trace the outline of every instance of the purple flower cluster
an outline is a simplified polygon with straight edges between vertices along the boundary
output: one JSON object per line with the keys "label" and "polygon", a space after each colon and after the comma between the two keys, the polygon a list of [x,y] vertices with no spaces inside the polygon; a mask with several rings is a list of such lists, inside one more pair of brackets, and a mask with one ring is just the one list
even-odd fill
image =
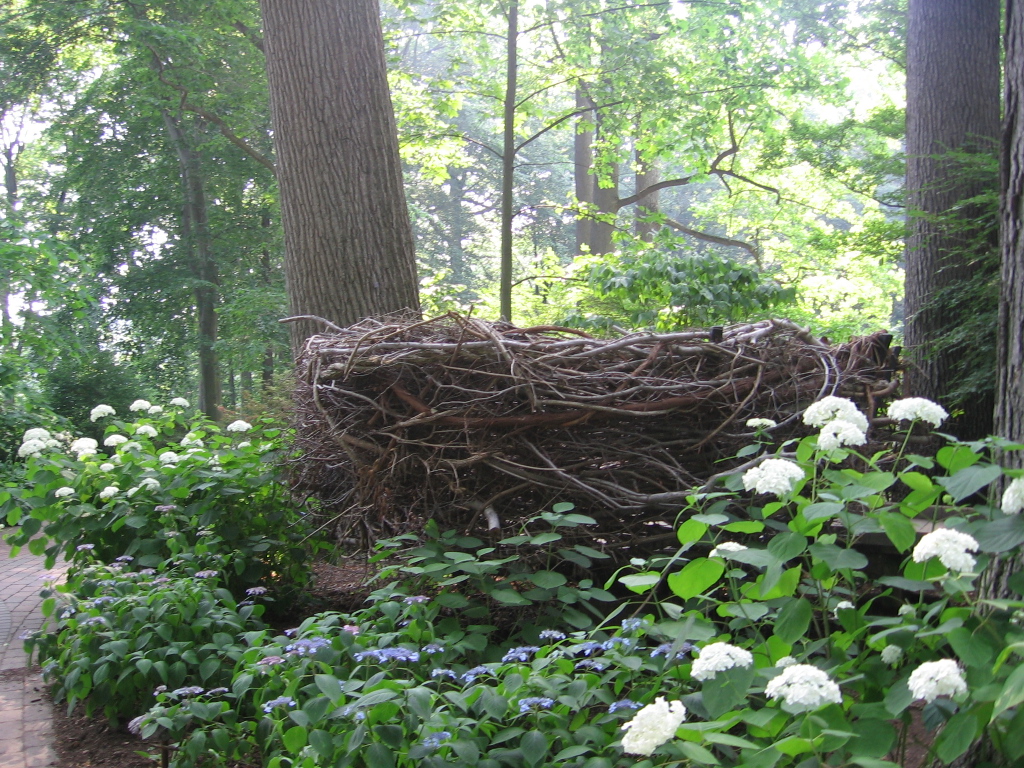
{"label": "purple flower cluster", "polygon": [[422,740],[421,744],[425,747],[432,750],[436,749],[445,741],[451,738],[451,733],[444,731],[439,731],[426,735]]}
{"label": "purple flower cluster", "polygon": [[286,646],[285,650],[288,655],[295,655],[299,656],[315,654],[317,651],[330,645],[329,639],[322,637],[308,638],[300,639]]}
{"label": "purple flower cluster", "polygon": [[697,647],[688,642],[684,642],[673,651],[674,645],[669,643],[665,643],[658,646],[652,650],[650,656],[654,658],[661,655],[676,660],[683,660]]}
{"label": "purple flower cluster", "polygon": [[528,697],[519,701],[519,712],[522,714],[530,711],[542,709],[550,709],[554,703],[554,699],[547,697]]}
{"label": "purple flower cluster", "polygon": [[467,684],[472,683],[477,677],[490,671],[487,667],[482,665],[471,668],[461,675],[462,681]]}
{"label": "purple flower cluster", "polygon": [[257,586],[246,589],[246,595],[252,597],[257,596],[261,596],[266,594],[268,590],[264,587]]}
{"label": "purple flower cluster", "polygon": [[263,710],[265,713],[269,713],[277,707],[295,707],[295,702],[291,697],[285,696],[280,696],[266,702],[263,706]]}
{"label": "purple flower cluster", "polygon": [[621,710],[634,710],[639,709],[641,705],[634,701],[627,699],[622,700],[612,703],[609,707],[609,713],[614,713]]}
{"label": "purple flower cluster", "polygon": [[542,640],[547,640],[558,641],[566,639],[566,634],[558,630],[551,629],[547,629],[540,632],[539,637]]}
{"label": "purple flower cluster", "polygon": [[522,647],[515,647],[506,652],[502,659],[502,663],[509,663],[517,661],[524,663],[530,661],[533,654],[541,649],[535,646],[524,646]]}

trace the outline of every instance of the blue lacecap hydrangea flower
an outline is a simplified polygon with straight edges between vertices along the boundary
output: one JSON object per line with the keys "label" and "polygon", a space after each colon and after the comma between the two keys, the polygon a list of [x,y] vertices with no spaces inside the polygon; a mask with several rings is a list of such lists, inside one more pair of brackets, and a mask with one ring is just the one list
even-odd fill
{"label": "blue lacecap hydrangea flower", "polygon": [[576,646],[572,649],[574,653],[589,656],[602,652],[606,649],[603,643],[592,641],[587,641]]}
{"label": "blue lacecap hydrangea flower", "polygon": [[376,659],[380,663],[391,661],[416,662],[419,661],[420,655],[418,651],[408,649],[400,647],[392,647],[394,648],[372,649],[355,653],[354,658],[358,661],[362,661],[368,658]]}
{"label": "blue lacecap hydrangea flower", "polygon": [[534,710],[545,709],[550,709],[554,703],[554,699],[547,697],[528,697],[519,701],[519,713],[526,713]]}
{"label": "blue lacecap hydrangea flower", "polygon": [[622,700],[612,703],[609,707],[609,713],[614,713],[621,710],[634,710],[639,709],[641,705],[634,701],[627,699]]}
{"label": "blue lacecap hydrangea flower", "polygon": [[436,643],[432,643],[425,646],[420,651],[425,654],[430,655],[444,652],[444,647],[441,645]]}
{"label": "blue lacecap hydrangea flower", "polygon": [[539,637],[543,640],[552,640],[556,641],[563,640],[568,636],[565,633],[558,630],[551,629],[547,629],[540,632]]}
{"label": "blue lacecap hydrangea flower", "polygon": [[425,596],[421,595],[416,595],[410,596],[404,598],[403,602],[408,605],[419,604],[427,602],[429,598]]}
{"label": "blue lacecap hydrangea flower", "polygon": [[299,639],[285,647],[286,654],[295,655],[312,655],[322,648],[328,647],[331,644],[327,638],[319,637]]}
{"label": "blue lacecap hydrangea flower", "polygon": [[188,697],[202,694],[205,690],[199,686],[185,686],[171,691],[169,695],[175,697]]}
{"label": "blue lacecap hydrangea flower", "polygon": [[587,669],[599,672],[607,668],[607,664],[601,661],[594,659],[583,659],[575,664],[576,669]]}
{"label": "blue lacecap hydrangea flower", "polygon": [[464,683],[472,683],[477,677],[490,671],[487,667],[481,665],[470,669],[463,673],[461,677]]}
{"label": "blue lacecap hydrangea flower", "polygon": [[613,649],[617,646],[621,646],[624,650],[629,651],[636,645],[636,641],[632,638],[618,637],[613,637],[607,640],[606,640],[601,643],[601,648],[606,651],[609,651]]}
{"label": "blue lacecap hydrangea flower", "polygon": [[444,731],[439,731],[426,735],[422,740],[422,745],[430,749],[436,749],[444,742],[451,738],[451,733]]}
{"label": "blue lacecap hydrangea flower", "polygon": [[622,621],[622,631],[632,632],[649,627],[649,622],[641,618],[628,618]]}
{"label": "blue lacecap hydrangea flower", "polygon": [[431,677],[448,677],[452,679],[457,679],[457,675],[453,670],[444,668],[434,668],[431,672]]}
{"label": "blue lacecap hydrangea flower", "polygon": [[696,649],[696,646],[688,642],[684,642],[673,652],[673,644],[667,643],[662,644],[651,651],[651,658],[663,655],[667,658],[671,656],[676,660],[681,660],[686,658],[690,653]]}
{"label": "blue lacecap hydrangea flower", "polygon": [[278,707],[295,707],[295,702],[291,697],[285,696],[281,696],[270,700],[263,705],[263,710],[266,714]]}
{"label": "blue lacecap hydrangea flower", "polygon": [[523,662],[528,662],[534,653],[541,649],[535,646],[523,646],[521,647],[515,647],[506,652],[502,659],[502,663],[508,663],[516,661]]}

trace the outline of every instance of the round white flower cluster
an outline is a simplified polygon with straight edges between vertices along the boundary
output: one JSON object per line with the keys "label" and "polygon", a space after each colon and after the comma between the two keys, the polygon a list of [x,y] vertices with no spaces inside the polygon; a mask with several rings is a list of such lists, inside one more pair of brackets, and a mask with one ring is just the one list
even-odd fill
{"label": "round white flower cluster", "polygon": [[937,557],[948,570],[964,573],[973,571],[977,560],[969,553],[978,551],[979,544],[972,536],[949,528],[940,528],[925,535],[914,548],[912,555],[914,562],[924,562],[933,557]]}
{"label": "round white flower cluster", "polygon": [[102,489],[98,495],[101,500],[108,500],[114,496],[120,491],[119,487],[115,485],[111,485],[106,487]]}
{"label": "round white flower cluster", "polygon": [[658,697],[655,702],[640,709],[633,718],[621,727],[626,733],[622,739],[623,750],[628,754],[650,756],[657,747],[672,739],[686,716],[686,707],[678,700],[668,702],[662,697]]}
{"label": "round white flower cluster", "polygon": [[754,490],[758,493],[770,493],[781,496],[792,491],[798,481],[804,478],[804,471],[796,463],[783,459],[766,459],[759,465],[747,471],[743,476],[744,489],[748,490]]}
{"label": "round white flower cluster", "polygon": [[187,408],[191,405],[187,399],[180,397],[176,397],[171,399],[169,405],[177,407]]}
{"label": "round white flower cluster", "polygon": [[792,656],[787,655],[781,658],[775,663],[775,667],[784,669],[797,664],[797,660]]}
{"label": "round white flower cluster", "polygon": [[866,444],[866,433],[850,422],[839,419],[826,423],[822,428],[818,437],[818,446],[821,450],[832,451],[846,445],[858,446]]}
{"label": "round white flower cluster", "polygon": [[1024,509],[1024,477],[1020,477],[1012,480],[1006,488],[1002,496],[1001,503],[1001,508],[1004,513],[1009,515],[1018,514]]}
{"label": "round white flower cluster", "polygon": [[890,644],[885,646],[880,654],[882,662],[888,665],[893,666],[897,665],[902,658],[904,651],[900,646]]}
{"label": "round white flower cluster", "polygon": [[226,426],[226,432],[238,432],[240,433],[249,431],[252,427],[250,424],[242,420],[237,420]]}
{"label": "round white flower cluster", "polygon": [[148,477],[141,479],[139,487],[143,489],[155,490],[159,490],[161,486],[159,482],[156,478]]}
{"label": "round white flower cluster", "polygon": [[73,495],[75,492],[73,488],[65,486],[57,489],[54,494],[56,498],[62,498]]}
{"label": "round white flower cluster", "polygon": [[153,406],[149,401],[142,399],[137,399],[128,407],[131,412],[147,411]]}
{"label": "round white flower cluster", "polygon": [[174,465],[181,460],[181,456],[171,451],[167,451],[159,454],[158,460],[164,465]]}
{"label": "round white flower cluster", "polygon": [[107,447],[115,447],[127,442],[129,440],[126,436],[119,434],[111,434],[105,438],[103,444]]}
{"label": "round white flower cluster", "polygon": [[755,429],[768,429],[777,426],[777,422],[771,419],[765,418],[752,418],[746,421],[746,426]]}
{"label": "round white flower cluster", "polygon": [[163,413],[163,407],[159,405],[150,405],[146,412],[150,415],[158,415]]}
{"label": "round white flower cluster", "polygon": [[728,557],[728,553],[743,551],[749,548],[741,543],[730,541],[719,542],[719,544],[709,552],[708,557]]}
{"label": "round white flower cluster", "polygon": [[204,445],[203,441],[197,437],[192,433],[187,433],[180,442],[181,446],[186,448],[191,447],[202,448]]}
{"label": "round white flower cluster", "polygon": [[845,421],[855,426],[863,432],[867,431],[868,425],[867,418],[857,408],[855,403],[849,399],[829,395],[814,403],[806,409],[802,417],[805,424],[815,427],[822,427],[831,422],[837,420]]}
{"label": "round white flower cluster", "polygon": [[99,465],[99,469],[103,472],[109,472],[115,470],[115,465],[109,462],[105,462]]}
{"label": "round white flower cluster", "polygon": [[700,649],[699,655],[694,661],[691,668],[691,676],[695,679],[701,681],[714,679],[719,672],[738,667],[750,667],[753,663],[753,656],[749,651],[724,642],[716,642],[705,646]]}
{"label": "round white flower cluster", "polygon": [[937,428],[949,415],[940,405],[927,399],[918,397],[911,397],[892,402],[888,410],[888,417],[895,421],[907,420],[911,421],[922,420],[930,423]]}
{"label": "round white flower cluster", "polygon": [[141,450],[142,448],[141,444],[136,441],[129,441],[122,444],[120,450],[123,451],[137,450]]}
{"label": "round white flower cluster", "polygon": [[115,409],[108,405],[104,404],[99,404],[90,411],[90,420],[94,422],[103,417],[115,415],[116,413]]}
{"label": "round white flower cluster", "polygon": [[18,452],[18,456],[22,458],[31,457],[40,457],[43,451],[54,449],[59,449],[61,445],[60,441],[51,435],[49,431],[43,428],[32,428],[25,431],[22,438],[22,443],[19,448]]}
{"label": "round white flower cluster", "polygon": [[153,426],[149,425],[141,425],[136,428],[135,433],[137,436],[139,435],[152,438],[157,436],[158,432]]}
{"label": "round white flower cluster", "polygon": [[954,696],[963,694],[967,692],[967,685],[958,664],[953,659],[943,659],[936,661],[923,663],[911,674],[907,682],[908,687],[915,699],[922,699],[929,703],[940,696]]}
{"label": "round white flower cluster", "polygon": [[814,403],[804,411],[803,420],[806,425],[822,428],[818,437],[818,446],[820,450],[833,451],[845,445],[865,445],[868,426],[867,418],[857,408],[852,400],[829,395]]}
{"label": "round white flower cluster", "polygon": [[86,457],[97,453],[98,444],[96,440],[88,437],[81,437],[71,443],[70,450],[76,454],[79,461]]}
{"label": "round white flower cluster", "polygon": [[782,707],[785,711],[795,714],[814,710],[830,703],[838,704],[842,702],[842,695],[838,685],[823,671],[811,665],[805,664],[795,664],[785,668],[782,673],[771,679],[766,686],[765,693],[770,699],[782,699]]}

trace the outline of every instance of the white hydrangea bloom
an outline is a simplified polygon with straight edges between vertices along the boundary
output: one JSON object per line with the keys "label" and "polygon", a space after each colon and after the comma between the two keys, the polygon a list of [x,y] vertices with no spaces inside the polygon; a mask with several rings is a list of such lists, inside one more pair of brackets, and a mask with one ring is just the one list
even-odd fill
{"label": "white hydrangea bloom", "polygon": [[916,609],[913,605],[905,604],[899,608],[897,612],[899,616],[910,616],[912,617],[916,615]]}
{"label": "white hydrangea bloom", "polygon": [[770,699],[782,699],[782,707],[785,711],[795,714],[814,710],[830,703],[838,704],[842,702],[842,695],[838,685],[829,678],[828,674],[814,666],[806,664],[795,664],[784,669],[782,673],[770,680],[766,686],[765,693]]}
{"label": "white hydrangea bloom", "polygon": [[180,446],[187,448],[191,446],[198,448],[202,448],[204,445],[203,441],[197,437],[192,433],[188,433],[180,442]]}
{"label": "white hydrangea bloom", "polygon": [[104,446],[111,447],[115,447],[129,441],[126,436],[119,434],[111,434],[104,439]]}
{"label": "white hydrangea bloom", "polygon": [[950,415],[938,404],[925,398],[913,397],[893,401],[888,410],[888,416],[895,421],[907,420],[912,421],[919,420],[931,423],[934,427],[938,427]]}
{"label": "white hydrangea bloom", "polygon": [[28,442],[34,440],[44,442],[52,438],[49,431],[43,428],[31,428],[26,430],[22,438],[23,442]]}
{"label": "white hydrangea bloom", "polygon": [[758,493],[769,493],[781,496],[792,491],[798,481],[804,478],[804,471],[796,463],[783,459],[767,459],[757,466],[747,471],[743,476],[743,482],[746,490],[754,490]]}
{"label": "white hydrangea bloom", "polygon": [[1011,481],[1003,493],[1001,503],[1001,508],[1004,513],[1010,515],[1019,514],[1024,507],[1024,476]]}
{"label": "white hydrangea bloom", "polygon": [[915,699],[923,699],[929,703],[940,696],[954,696],[963,694],[967,692],[967,685],[957,662],[951,659],[944,659],[936,661],[922,663],[911,675],[906,683]]}
{"label": "white hydrangea bloom", "polygon": [[846,445],[863,446],[866,441],[866,432],[857,425],[843,419],[836,419],[825,424],[822,428],[817,440],[819,449],[827,451],[832,451]]}
{"label": "white hydrangea bloom", "polygon": [[899,663],[902,658],[904,651],[900,646],[889,644],[881,652],[881,659],[886,665],[894,666]]}
{"label": "white hydrangea bloom", "polygon": [[119,487],[115,485],[104,487],[97,496],[102,500],[107,500],[111,498],[116,495],[120,491]]}
{"label": "white hydrangea bloom", "polygon": [[856,404],[851,400],[830,395],[814,403],[806,409],[802,417],[805,424],[814,427],[823,427],[830,422],[837,420],[841,420],[854,425],[862,432],[867,432],[868,424],[866,416],[858,410]]}
{"label": "white hydrangea bloom", "polygon": [[621,727],[626,733],[622,739],[623,750],[628,754],[650,756],[659,746],[672,739],[686,716],[686,710],[681,701],[666,702],[665,697],[658,697],[655,702],[640,709],[633,718]]}
{"label": "white hydrangea bloom", "polygon": [[28,457],[39,457],[47,447],[46,443],[42,440],[35,439],[31,439],[26,441],[19,447],[18,456],[23,458]]}
{"label": "white hydrangea bloom", "polygon": [[949,571],[964,572],[972,572],[977,560],[968,552],[976,552],[979,547],[978,542],[970,535],[948,528],[940,528],[925,535],[914,548],[912,555],[914,562],[924,562],[933,557],[937,557],[940,561]]}
{"label": "white hydrangea bloom", "polygon": [[47,449],[58,449],[61,445],[60,441],[54,438],[51,438],[44,441]]}
{"label": "white hydrangea bloom", "polygon": [[140,488],[151,490],[159,490],[161,486],[159,482],[156,478],[147,477],[140,480]]}
{"label": "white hydrangea bloom", "polygon": [[142,448],[141,444],[136,441],[129,441],[122,444],[119,450],[123,451],[140,450]]}
{"label": "white hydrangea bloom", "polygon": [[99,404],[90,410],[90,420],[94,422],[103,417],[115,415],[116,413],[115,409],[108,405],[104,404]]}
{"label": "white hydrangea bloom", "polygon": [[77,458],[81,460],[86,457],[97,453],[98,444],[96,440],[86,437],[81,437],[71,443],[70,450],[77,454]]}
{"label": "white hydrangea bloom", "polygon": [[158,415],[163,413],[163,407],[159,405],[151,405],[147,410],[148,415]]}
{"label": "white hydrangea bloom", "polygon": [[797,660],[792,656],[787,655],[781,658],[776,662],[774,666],[778,668],[785,668],[798,664]]}
{"label": "white hydrangea bloom", "polygon": [[853,602],[847,600],[843,600],[838,603],[835,607],[833,613],[834,617],[838,619],[839,613],[842,610],[854,610],[857,608]]}
{"label": "white hydrangea bloom", "polygon": [[715,678],[716,673],[740,666],[749,668],[753,663],[753,657],[750,652],[742,648],[723,642],[715,642],[700,648],[699,656],[692,662],[691,675],[694,679],[701,681]]}
{"label": "white hydrangea bloom", "polygon": [[65,486],[57,489],[54,493],[55,497],[62,498],[73,495],[75,492],[73,488]]}
{"label": "white hydrangea bloom", "polygon": [[143,399],[137,399],[129,406],[129,410],[133,412],[148,411],[152,404],[148,401]]}
{"label": "white hydrangea bloom", "polygon": [[179,407],[188,408],[190,404],[188,400],[184,398],[180,397],[176,397],[171,399],[169,405]]}
{"label": "white hydrangea bloom", "polygon": [[157,436],[158,432],[153,426],[149,425],[141,425],[136,428],[135,433],[136,435],[140,435],[152,438]]}
{"label": "white hydrangea bloom", "polygon": [[755,429],[768,429],[777,426],[777,422],[771,419],[763,418],[752,418],[746,421],[746,426]]}
{"label": "white hydrangea bloom", "polygon": [[738,542],[729,541],[725,541],[720,543],[714,548],[711,551],[708,556],[711,557],[728,557],[726,553],[742,551],[748,549],[748,547]]}
{"label": "white hydrangea bloom", "polygon": [[139,487],[130,487],[126,492],[126,497],[131,498],[140,490]]}
{"label": "white hydrangea bloom", "polygon": [[237,448],[239,449],[243,449],[250,448],[251,446],[251,442],[249,441],[243,441],[239,443],[238,442]]}
{"label": "white hydrangea bloom", "polygon": [[115,469],[115,465],[109,462],[105,462],[99,465],[99,469],[104,472],[109,472]]}
{"label": "white hydrangea bloom", "polygon": [[226,426],[226,432],[248,432],[252,427],[252,425],[242,420],[237,420]]}
{"label": "white hydrangea bloom", "polygon": [[172,465],[181,460],[181,457],[177,454],[171,451],[167,451],[159,454],[158,460],[165,465]]}

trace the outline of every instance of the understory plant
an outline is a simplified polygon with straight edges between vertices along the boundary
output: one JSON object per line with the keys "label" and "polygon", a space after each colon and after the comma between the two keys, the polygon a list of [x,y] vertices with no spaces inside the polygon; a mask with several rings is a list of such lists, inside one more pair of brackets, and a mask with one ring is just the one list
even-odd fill
{"label": "understory plant", "polygon": [[45,428],[26,431],[19,453],[26,461],[22,481],[0,489],[0,517],[15,528],[7,537],[16,550],[23,546],[45,558],[49,568],[61,555],[72,564],[72,570],[95,559],[105,562],[129,555],[142,567],[154,567],[205,540],[205,551],[231,554],[232,573],[227,576],[227,585],[237,593],[273,575],[277,586],[307,581],[307,527],[281,478],[282,431],[270,425],[251,425],[239,419],[223,428],[199,416],[190,416],[187,402],[177,397],[165,407],[137,399],[130,407],[134,420],[119,420],[112,407],[101,404],[92,409],[93,422],[106,423],[103,440],[50,434]]}
{"label": "understory plant", "polygon": [[[107,604],[85,590],[54,637],[37,641],[59,665],[47,673],[64,691],[77,654],[138,686],[132,730],[172,745],[168,757],[177,766],[259,763],[270,767],[393,768],[452,764],[498,768],[722,765],[750,768],[886,767],[901,765],[912,737],[924,727],[923,745],[934,758],[949,764],[983,737],[1010,764],[1024,759],[1024,743],[1012,737],[1023,726],[1024,576],[1005,578],[1006,595],[988,596],[978,584],[1019,555],[1024,539],[1024,477],[993,462],[997,452],[1023,448],[994,438],[966,444],[950,439],[931,457],[908,449],[947,416],[933,403],[912,399],[892,403],[867,456],[869,421],[851,401],[828,396],[806,410],[802,420],[817,433],[776,446],[768,419],[750,423],[758,438],[743,454],[749,461],[721,485],[694,492],[675,524],[679,548],[647,561],[638,560],[614,577],[637,598],[591,629],[558,618],[560,567],[524,569],[513,579],[480,543],[437,533],[394,570],[364,610],[312,616],[284,634],[252,624],[191,641],[198,665],[185,659],[186,647],[174,646],[187,676],[157,683],[118,655],[124,638],[90,639]],[[549,612],[502,643],[467,594],[505,589],[525,596],[535,589],[551,590]],[[178,601],[206,588],[193,565],[198,539],[164,567]],[[567,519],[564,508],[536,521],[504,546],[538,547],[537,537],[559,533]],[[130,586],[105,586],[136,600],[153,588],[132,577]],[[120,607],[115,611],[132,633],[144,614]],[[1002,484],[997,505],[984,500],[992,483]]]}

